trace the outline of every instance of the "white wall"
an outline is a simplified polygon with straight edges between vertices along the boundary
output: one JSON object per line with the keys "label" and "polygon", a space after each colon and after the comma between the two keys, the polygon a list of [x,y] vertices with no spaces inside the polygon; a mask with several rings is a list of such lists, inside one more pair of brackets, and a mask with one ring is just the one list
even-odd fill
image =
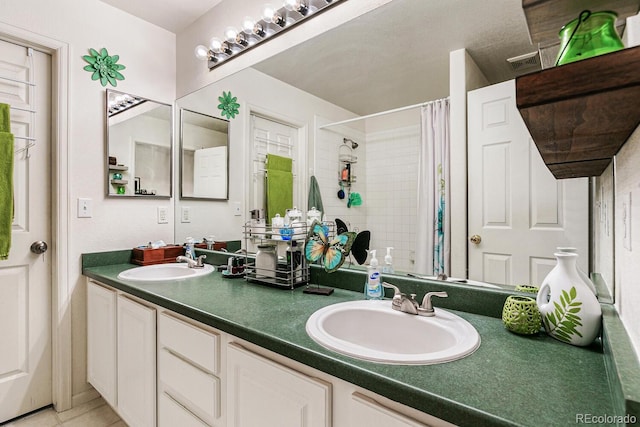
{"label": "white wall", "polygon": [[451,147],[450,151],[451,197],[450,203],[452,212],[451,221],[451,277],[467,277],[467,152],[467,92],[488,85],[488,81],[465,49],[460,49],[450,53],[450,129]]}
{"label": "white wall", "polygon": [[[640,312],[638,308],[640,304],[640,173],[638,166],[640,162],[640,129],[638,127],[615,158],[615,295],[616,306],[636,350],[636,354],[640,356]],[[624,199],[630,197],[631,203],[631,217],[626,220],[623,208]],[[626,248],[624,242],[625,231],[630,234],[630,249]]]}
{"label": "white wall", "polygon": [[[225,91],[230,91],[240,105],[239,114],[230,120],[229,129],[230,140],[229,147],[229,201],[176,200],[176,211],[180,212],[181,206],[190,206],[192,215],[191,223],[176,223],[176,240],[191,236],[198,239],[206,235],[215,235],[217,240],[237,240],[241,238],[244,223],[249,220],[249,210],[256,208],[247,204],[250,184],[253,179],[248,159],[250,147],[250,115],[252,111],[259,114],[300,128],[299,137],[303,158],[307,160],[309,167],[301,166],[295,173],[295,178],[301,190],[295,200],[300,209],[306,212],[309,180],[310,175],[315,174],[313,157],[316,150],[334,150],[324,144],[325,140],[316,141],[315,124],[318,116],[325,117],[332,122],[352,118],[354,114],[255,70],[248,68],[221,80],[178,100],[177,106],[220,118],[217,99]],[[329,189],[321,188],[323,203],[335,195],[337,181]],[[234,210],[238,203],[241,209],[241,216],[234,216]]]}
{"label": "white wall", "polygon": [[[175,35],[96,0],[75,1],[71,0],[2,0],[0,7],[0,22],[69,44],[70,59],[69,94],[69,174],[71,178],[69,193],[71,219],[69,217],[69,260],[60,260],[68,263],[70,286],[73,291],[71,305],[73,351],[73,394],[77,397],[90,388],[86,382],[85,286],[81,273],[81,253],[127,248],[156,239],[173,240],[173,217],[169,217],[169,224],[156,225],[156,206],[171,207],[171,200],[127,200],[105,197],[105,88],[90,78],[92,74],[82,69],[87,64],[82,58],[90,48],[107,48],[110,54],[120,54],[119,62],[127,67],[122,72],[126,80],[118,82],[118,90],[171,104],[175,98]],[[76,200],[80,197],[92,199],[94,217],[82,220],[75,217]]]}

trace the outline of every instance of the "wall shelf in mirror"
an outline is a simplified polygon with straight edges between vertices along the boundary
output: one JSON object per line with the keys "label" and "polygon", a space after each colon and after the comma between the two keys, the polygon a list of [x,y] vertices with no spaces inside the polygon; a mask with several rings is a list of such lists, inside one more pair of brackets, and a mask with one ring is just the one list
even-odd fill
{"label": "wall shelf in mirror", "polygon": [[522,76],[516,79],[517,106],[532,137],[546,165],[557,179],[596,176],[600,176],[640,122],[640,72],[640,47],[634,47]]}
{"label": "wall shelf in mirror", "polygon": [[128,166],[120,165],[109,165],[109,170],[114,171],[126,171],[128,170]]}

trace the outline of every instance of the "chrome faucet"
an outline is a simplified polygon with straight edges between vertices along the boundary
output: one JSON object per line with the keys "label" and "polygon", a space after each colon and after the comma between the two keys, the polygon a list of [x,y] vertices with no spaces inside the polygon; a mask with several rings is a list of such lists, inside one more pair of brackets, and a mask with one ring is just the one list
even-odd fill
{"label": "chrome faucet", "polygon": [[415,298],[417,294],[410,294],[409,298],[408,296],[400,291],[398,287],[387,282],[382,282],[383,286],[394,290],[394,295],[392,299],[392,309],[411,314],[430,317],[436,315],[430,298],[434,296],[442,297],[446,297],[448,296],[446,292],[428,292],[424,297],[421,305],[419,305]]}
{"label": "chrome faucet", "polygon": [[181,262],[186,262],[189,268],[203,268],[204,266],[203,259],[206,259],[206,255],[201,255],[197,257],[197,260],[194,260],[188,257],[180,255],[176,258],[176,262],[180,263]]}
{"label": "chrome faucet", "polygon": [[438,292],[430,292],[426,293],[423,299],[422,304],[418,309],[418,314],[424,316],[430,317],[435,316],[435,312],[431,301],[431,297],[435,296],[440,297],[448,297],[448,292],[440,291]]}

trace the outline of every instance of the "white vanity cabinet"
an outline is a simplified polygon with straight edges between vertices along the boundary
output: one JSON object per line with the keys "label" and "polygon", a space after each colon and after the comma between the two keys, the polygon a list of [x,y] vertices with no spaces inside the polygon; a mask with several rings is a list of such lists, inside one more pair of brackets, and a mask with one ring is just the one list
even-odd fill
{"label": "white vanity cabinet", "polygon": [[426,425],[413,420],[401,414],[383,406],[374,400],[357,392],[351,394],[349,417],[349,427],[359,427],[363,426],[370,427],[429,427]]}
{"label": "white vanity cabinet", "polygon": [[221,394],[220,361],[221,357],[220,344],[220,334],[205,326],[181,319],[164,310],[158,317],[158,427],[187,426],[201,427],[206,426],[216,427],[222,425],[221,414]]}
{"label": "white vanity cabinet", "polygon": [[87,352],[88,380],[130,427],[154,427],[156,420],[156,312],[154,308],[141,303],[89,279],[87,286]]}
{"label": "white vanity cabinet", "polygon": [[158,426],[163,427],[363,427],[401,427],[452,426],[446,422],[378,395],[335,377],[160,307],[136,299],[125,293],[89,279],[87,292],[88,380],[130,427]]}
{"label": "white vanity cabinet", "polygon": [[113,290],[101,286],[92,281],[87,281],[87,380],[113,408],[117,403],[116,348],[116,313],[117,293]]}
{"label": "white vanity cabinet", "polygon": [[227,414],[230,427],[331,427],[331,384],[306,375],[247,350],[233,342],[227,346],[227,397],[228,407]]}

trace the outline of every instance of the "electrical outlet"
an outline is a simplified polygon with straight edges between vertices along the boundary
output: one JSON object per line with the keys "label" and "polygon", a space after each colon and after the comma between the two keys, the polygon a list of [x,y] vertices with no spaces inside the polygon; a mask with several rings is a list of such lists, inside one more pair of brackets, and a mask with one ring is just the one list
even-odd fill
{"label": "electrical outlet", "polygon": [[629,251],[632,251],[631,240],[632,223],[631,200],[631,192],[622,196],[621,205],[622,203],[622,229],[623,247]]}
{"label": "electrical outlet", "polygon": [[190,223],[191,221],[191,214],[190,207],[184,207],[184,205],[181,209],[181,222],[184,223]]}
{"label": "electrical outlet", "polygon": [[80,218],[91,218],[92,216],[92,208],[91,199],[85,198],[78,198],[77,211],[77,217]]}
{"label": "electrical outlet", "polygon": [[157,220],[158,224],[167,224],[168,222],[168,208],[166,207],[158,207],[157,210]]}
{"label": "electrical outlet", "polygon": [[239,202],[233,202],[233,208],[234,216],[241,216],[241,203]]}

